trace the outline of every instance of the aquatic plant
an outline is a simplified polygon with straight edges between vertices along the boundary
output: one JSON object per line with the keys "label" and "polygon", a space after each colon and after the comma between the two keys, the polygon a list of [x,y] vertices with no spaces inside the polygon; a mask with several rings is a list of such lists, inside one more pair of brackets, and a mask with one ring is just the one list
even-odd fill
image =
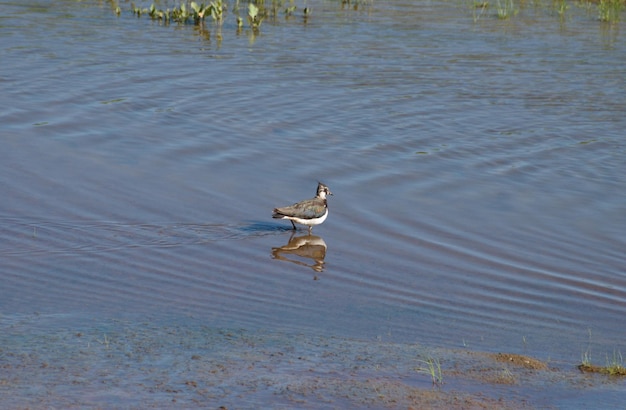
{"label": "aquatic plant", "polygon": [[478,22],[480,19],[491,6],[495,7],[497,18],[505,20],[515,15],[519,12],[519,8],[515,6],[514,0],[496,0],[495,6],[491,3],[487,0],[467,0],[466,3],[472,11],[472,16],[474,23]]}
{"label": "aquatic plant", "polygon": [[169,8],[165,10],[157,8],[153,2],[149,8],[140,8],[131,3],[131,10],[138,18],[143,14],[147,14],[154,20],[158,20],[166,22],[172,21],[180,23],[185,23],[192,21],[196,24],[203,22],[207,15],[211,15],[216,22],[221,23],[225,7],[221,0],[218,0],[205,5],[204,3],[199,4],[193,1],[189,4],[189,9],[185,2],[181,2],[179,6],[170,10]]}
{"label": "aquatic plant", "polygon": [[247,18],[250,26],[253,30],[258,30],[264,18],[265,17],[260,14],[259,13],[259,8],[255,5],[253,3],[249,3],[248,10],[248,14]]}
{"label": "aquatic plant", "polygon": [[105,349],[107,349],[108,350],[110,346],[110,339],[108,338],[106,334],[105,333],[102,340],[98,339],[95,340],[102,345],[104,345]]}
{"label": "aquatic plant", "polygon": [[279,11],[283,6],[283,1],[281,0],[272,0],[270,5],[269,8],[265,7],[261,10],[264,12],[273,17],[277,16]]}
{"label": "aquatic plant", "polygon": [[194,1],[193,0],[190,4],[191,11],[192,9],[191,15],[196,22],[200,21],[204,19],[206,15],[212,13],[212,5],[199,4]]}
{"label": "aquatic plant", "polygon": [[224,14],[227,8],[223,1],[221,0],[215,0],[217,1],[212,1],[210,4],[210,12],[212,17],[214,21],[221,25],[223,21],[224,17]]}
{"label": "aquatic plant", "polygon": [[373,4],[373,0],[341,0],[342,8],[343,9],[352,6],[354,10],[358,10],[359,6],[363,4],[364,5],[369,5]]}
{"label": "aquatic plant", "polygon": [[613,350],[613,358],[606,357],[606,369],[609,375],[626,375],[626,369],[624,366],[624,360],[622,355],[620,351]]}
{"label": "aquatic plant", "polygon": [[600,21],[613,23],[619,21],[622,8],[624,7],[624,0],[600,0],[598,4],[598,16]]}
{"label": "aquatic plant", "polygon": [[589,349],[587,350],[581,354],[581,365],[585,366],[589,366],[592,364],[591,361],[591,355]]}
{"label": "aquatic plant", "polygon": [[296,11],[297,7],[294,3],[294,0],[289,0],[289,4],[291,5],[285,7],[283,11],[286,16],[286,17],[290,16]]}
{"label": "aquatic plant", "polygon": [[564,18],[565,14],[565,13],[569,7],[569,6],[566,0],[553,0],[553,6],[555,10],[560,17],[560,18]]}
{"label": "aquatic plant", "polygon": [[[475,24],[480,18],[488,7],[489,5],[488,1],[474,0],[472,4],[473,20]],[[480,12],[477,14],[478,9]]]}
{"label": "aquatic plant", "polygon": [[[268,17],[272,17],[275,23],[277,16],[282,13],[286,20],[300,8],[296,4],[297,0],[271,0],[271,4],[265,0],[244,0],[243,5],[241,0],[235,0],[230,7],[226,0],[210,0],[206,3],[193,0],[178,0],[178,4],[171,7],[172,2],[155,0],[149,7],[138,6],[134,2],[130,1],[130,12],[138,18],[147,15],[152,19],[167,24],[171,23],[203,25],[209,15],[217,27],[219,38],[221,26],[225,22],[228,11],[232,10],[238,34],[243,29],[244,23],[247,19],[250,29],[257,34],[263,21]],[[113,11],[119,16],[122,12],[118,0],[108,0]],[[305,22],[312,11],[311,7],[303,7],[303,14]],[[166,9],[158,7],[164,4],[171,5]],[[365,2],[373,0],[357,0]],[[244,19],[243,14],[248,14]],[[205,30],[199,31],[206,34]],[[306,4],[307,0],[301,0]]]}
{"label": "aquatic plant", "polygon": [[[169,20],[170,15],[169,10],[166,13],[165,11],[156,9],[156,7],[153,2],[148,10],[148,13],[152,19],[167,20]],[[139,13],[138,16],[140,15]]]}
{"label": "aquatic plant", "polygon": [[497,14],[498,18],[503,19],[508,19],[512,16],[517,14],[519,10],[515,6],[513,0],[497,0]]}

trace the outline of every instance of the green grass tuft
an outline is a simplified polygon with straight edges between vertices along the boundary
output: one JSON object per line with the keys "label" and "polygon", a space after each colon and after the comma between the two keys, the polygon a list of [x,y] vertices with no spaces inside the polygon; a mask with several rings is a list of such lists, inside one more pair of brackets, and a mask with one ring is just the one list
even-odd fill
{"label": "green grass tuft", "polygon": [[425,373],[430,375],[434,385],[439,385],[443,384],[443,375],[439,359],[430,357],[426,360],[419,360],[419,362],[428,366],[425,368],[421,368],[415,369],[419,372]]}

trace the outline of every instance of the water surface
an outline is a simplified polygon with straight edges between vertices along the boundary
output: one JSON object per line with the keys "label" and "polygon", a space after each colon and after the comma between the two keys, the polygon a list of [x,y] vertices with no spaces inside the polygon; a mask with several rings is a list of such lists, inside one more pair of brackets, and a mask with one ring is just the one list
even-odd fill
{"label": "water surface", "polygon": [[[7,324],[24,315],[66,315],[87,318],[149,317],[168,322],[200,317],[209,325],[498,351],[520,352],[576,365],[587,350],[602,365],[606,354],[626,350],[623,320],[626,310],[626,180],[624,133],[626,126],[625,45],[618,37],[624,23],[605,24],[574,4],[562,22],[547,8],[524,8],[511,20],[499,21],[492,10],[475,22],[470,7],[448,2],[375,2],[354,10],[333,2],[314,2],[312,17],[304,21],[300,15],[264,22],[257,37],[247,29],[237,34],[232,14],[223,25],[221,41],[210,22],[203,31],[192,25],[164,25],[123,12],[118,18],[105,2],[42,1],[27,4],[3,2],[4,17],[0,21],[1,138],[0,211],[0,319]],[[293,241],[290,223],[271,220],[271,209],[313,196],[318,179],[331,187],[330,216],[300,254],[279,249]],[[298,231],[293,243],[306,243],[306,231]]]}

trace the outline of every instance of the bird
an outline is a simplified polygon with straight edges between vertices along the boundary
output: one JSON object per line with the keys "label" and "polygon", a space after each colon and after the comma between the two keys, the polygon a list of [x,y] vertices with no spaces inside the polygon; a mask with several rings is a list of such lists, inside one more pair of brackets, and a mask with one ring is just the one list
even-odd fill
{"label": "bird", "polygon": [[311,234],[313,226],[323,223],[328,216],[327,195],[333,195],[329,188],[324,184],[318,181],[317,192],[315,198],[302,201],[289,206],[274,208],[272,217],[276,219],[289,219],[295,231],[297,229],[295,223],[304,225],[308,227],[309,234]]}

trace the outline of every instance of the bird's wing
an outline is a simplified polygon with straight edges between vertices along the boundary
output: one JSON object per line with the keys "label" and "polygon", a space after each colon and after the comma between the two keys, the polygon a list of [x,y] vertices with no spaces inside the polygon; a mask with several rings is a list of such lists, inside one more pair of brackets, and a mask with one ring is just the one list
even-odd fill
{"label": "bird's wing", "polygon": [[306,200],[286,207],[276,208],[274,211],[275,214],[306,219],[318,218],[324,215],[326,211],[325,201],[317,198]]}

